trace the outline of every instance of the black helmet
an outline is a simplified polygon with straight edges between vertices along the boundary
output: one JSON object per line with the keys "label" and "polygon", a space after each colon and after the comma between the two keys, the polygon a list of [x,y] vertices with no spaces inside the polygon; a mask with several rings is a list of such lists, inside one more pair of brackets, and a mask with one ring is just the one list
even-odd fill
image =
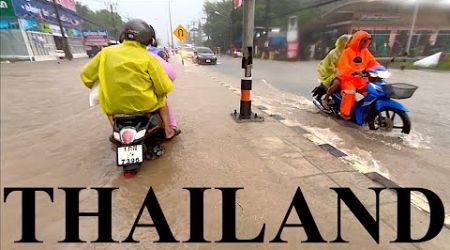
{"label": "black helmet", "polygon": [[148,24],[144,21],[139,19],[132,19],[125,24],[124,29],[119,38],[119,39],[121,43],[124,39],[137,41],[142,44],[146,46],[150,45],[154,46],[156,40],[155,36],[155,32],[152,26]]}

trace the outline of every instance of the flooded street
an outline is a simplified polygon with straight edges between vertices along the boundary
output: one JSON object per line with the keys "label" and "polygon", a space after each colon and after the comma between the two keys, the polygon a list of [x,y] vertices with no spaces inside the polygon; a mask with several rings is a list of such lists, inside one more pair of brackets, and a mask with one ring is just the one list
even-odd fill
{"label": "flooded street", "polygon": [[[378,185],[302,137],[297,132],[268,117],[263,124],[248,123],[240,125],[230,118],[230,113],[238,107],[239,97],[222,86],[228,86],[233,92],[240,93],[230,85],[238,82],[233,76],[218,72],[222,64],[215,67],[199,67],[188,63],[184,66],[173,60],[178,75],[175,84],[175,91],[169,95],[183,133],[174,141],[164,144],[166,151],[164,156],[156,160],[145,162],[138,175],[131,179],[123,178],[121,169],[116,167],[116,154],[108,140],[111,130],[107,120],[97,107],[88,106],[88,90],[78,80],[79,69],[88,60],[82,59],[59,64],[53,62],[2,64],[1,107],[1,179],[2,193],[4,187],[50,187],[54,192],[53,203],[43,191],[36,195],[36,238],[44,244],[16,244],[21,232],[21,197],[18,192],[10,194],[1,205],[2,249],[212,249],[230,249],[230,245],[216,243],[221,239],[224,213],[220,187],[244,187],[237,193],[236,212],[236,233],[241,238],[254,238],[265,224],[265,242],[256,244],[232,244],[233,249],[298,249],[298,244],[302,244],[302,249],[330,249],[329,245],[301,243],[305,238],[304,230],[285,230],[282,237],[292,244],[269,244],[279,229],[296,189],[301,187],[323,237],[330,241],[336,237],[336,196],[329,187],[350,187],[373,214],[375,202],[368,188]],[[378,156],[397,151],[387,156],[397,161],[397,168],[412,185],[430,188],[439,195],[448,208],[444,179],[448,176],[448,168],[443,168],[441,176],[437,174],[439,170],[430,159],[437,161],[449,156],[443,147],[444,155],[433,154],[432,158],[420,150],[397,142],[400,148],[383,144],[393,140],[368,133],[363,129],[337,126],[335,120],[316,114],[308,100],[298,95],[280,91],[267,82],[255,83],[255,104],[264,105],[272,111],[294,119],[339,146],[350,149],[361,148],[355,155],[369,156],[392,176],[397,177],[395,171]],[[123,241],[127,238],[145,198],[151,186],[174,236],[181,243],[156,244],[159,235],[155,229],[138,228],[132,236],[141,243],[104,244],[98,243],[57,243],[65,238],[65,217],[66,193],[59,189],[64,187],[117,188],[112,195],[112,235],[115,241]],[[377,245],[348,209],[343,210],[343,218],[347,221],[341,230],[352,244],[332,246],[332,249],[360,249],[368,244],[370,249],[379,247],[393,249],[433,249],[446,244],[450,231],[445,228],[435,240],[423,245],[391,245],[389,241],[395,238],[396,208],[394,192],[385,191],[380,202],[382,220],[380,224],[382,241]],[[216,242],[214,247],[208,244],[185,243],[190,235],[190,209],[191,203],[188,187],[205,187],[204,202],[204,225],[205,239]],[[80,218],[80,239],[93,242],[97,237],[97,218]],[[80,212],[93,212],[98,210],[96,191],[92,190],[81,190],[79,197]],[[428,215],[420,210],[413,209],[414,234],[423,236],[423,228],[428,222]],[[427,176],[416,172],[421,162],[429,167]],[[149,223],[155,219],[145,211],[139,223]],[[417,164],[405,160],[415,154]],[[359,143],[372,140],[371,148]],[[408,171],[402,170],[407,162],[409,166]],[[373,138],[383,138],[382,143]],[[334,123],[330,130],[326,126]],[[362,154],[371,151],[372,155]]]}
{"label": "flooded street", "polygon": [[[420,86],[412,98],[400,101],[410,110],[409,114],[413,128],[409,135],[401,135],[397,133],[374,132],[369,130],[367,126],[362,127],[327,116],[318,111],[311,101],[311,91],[317,84],[317,61],[303,62],[284,62],[264,60],[256,60],[254,64],[255,73],[253,88],[253,105],[262,105],[269,109],[269,113],[277,114],[294,121],[325,141],[336,146],[355,158],[379,171],[401,186],[421,186],[434,190],[444,199],[446,206],[450,205],[449,177],[450,173],[450,114],[447,110],[450,97],[450,93],[445,83],[450,81],[450,73],[443,71],[421,70],[391,70],[392,75],[388,82],[403,82]],[[240,74],[234,68],[240,67],[240,59],[235,59],[228,57],[223,57],[218,61],[222,64],[215,67],[201,67],[191,66],[194,70],[199,70],[232,87],[237,92],[240,87]]]}
{"label": "flooded street", "polygon": [[[104,0],[0,0],[0,109],[0,250],[374,250],[442,250],[450,247],[450,41],[450,0],[287,0],[283,1],[259,0],[168,0],[146,1]],[[347,99],[333,96],[329,115],[319,99],[318,62],[324,83],[339,73]],[[368,97],[353,92],[362,83],[349,76],[383,79],[399,85],[368,84]],[[389,76],[372,67],[375,60],[408,70],[390,69]],[[416,89],[412,98],[390,101],[388,97],[407,97]],[[346,115],[353,98],[358,106]],[[342,100],[342,115],[336,105]]]}
{"label": "flooded street", "polygon": [[[162,249],[157,245],[148,246],[158,238],[156,230],[137,230],[134,236],[145,244],[120,246],[96,245],[57,244],[57,240],[64,239],[64,193],[56,187],[119,187],[113,198],[113,234],[116,239],[124,240],[127,236],[149,188],[153,188],[177,239],[189,239],[189,194],[183,187],[245,187],[251,191],[240,195],[241,205],[246,207],[245,215],[261,216],[258,221],[264,217],[270,221],[273,202],[281,197],[289,198],[295,185],[281,185],[267,173],[235,168],[246,164],[237,152],[252,154],[246,148],[234,146],[228,142],[240,139],[231,126],[227,129],[216,130],[217,125],[206,117],[196,117],[189,115],[201,111],[206,104],[199,97],[197,103],[188,100],[192,96],[188,90],[193,88],[192,84],[197,76],[182,70],[178,71],[179,83],[173,96],[175,109],[183,134],[173,142],[165,144],[166,156],[154,161],[146,162],[137,176],[131,179],[122,178],[122,169],[116,167],[115,152],[107,139],[112,129],[98,107],[88,108],[88,90],[78,79],[79,68],[88,60],[77,60],[59,65],[53,62],[2,65],[1,168],[1,188],[6,186],[33,187],[55,187],[54,204],[43,194],[37,194],[37,238],[46,241],[46,245],[20,245],[20,249],[135,249]],[[2,202],[2,249],[17,249],[13,241],[19,238],[21,214],[13,207],[20,208],[20,195],[11,194],[7,204]],[[220,192],[215,190],[207,194],[208,199],[205,203],[206,237],[219,237],[220,225]],[[96,218],[80,220],[81,238],[92,241],[96,236]],[[80,196],[81,210],[96,211],[97,199],[94,191],[81,191]],[[221,102],[213,104],[213,108],[224,114],[234,106],[234,96],[230,95]],[[244,235],[256,233],[258,225],[245,221],[237,229]],[[280,196],[275,193],[264,194],[273,187],[284,194]],[[250,224],[256,229],[243,231],[244,226]],[[281,217],[285,211],[285,206],[276,210]],[[250,174],[254,177],[251,185],[247,182]],[[236,124],[230,119],[226,119],[230,126]],[[191,249],[191,246],[182,246],[178,249]],[[271,231],[276,229],[278,222],[273,224]],[[208,249],[198,245],[195,249]],[[214,143],[209,139],[214,134]],[[148,220],[148,216],[143,215],[143,220]],[[256,204],[265,204],[262,208]],[[203,123],[202,129],[197,128]]]}

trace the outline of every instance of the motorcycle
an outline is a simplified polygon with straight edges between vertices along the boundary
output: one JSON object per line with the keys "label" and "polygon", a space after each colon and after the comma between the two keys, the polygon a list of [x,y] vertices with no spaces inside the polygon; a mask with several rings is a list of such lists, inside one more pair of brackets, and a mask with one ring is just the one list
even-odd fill
{"label": "motorcycle", "polygon": [[113,116],[114,125],[113,126],[113,134],[110,140],[116,145],[117,165],[118,166],[123,168],[123,175],[126,177],[131,177],[136,174],[144,161],[157,158],[163,155],[164,149],[160,144],[164,139],[164,131],[162,128],[162,120],[160,116],[157,112],[149,113],[125,115],[122,114]]}
{"label": "motorcycle", "polygon": [[[407,112],[410,112],[404,105],[392,99],[406,99],[411,97],[418,87],[412,84],[400,83],[387,84],[385,80],[392,74],[382,66],[377,66],[370,69],[363,71],[363,77],[368,77],[367,86],[367,94],[360,100],[355,103],[351,110],[351,121],[358,125],[363,126],[366,122],[371,130],[383,130],[387,132],[398,130],[405,134],[409,134],[411,129],[411,122]],[[321,83],[312,92],[313,102],[317,108],[328,114],[332,114],[339,116],[340,105],[342,97],[339,89],[329,97],[329,110],[322,105],[322,97],[326,94],[328,87]]]}
{"label": "motorcycle", "polygon": [[157,55],[161,57],[164,61],[168,62],[169,58],[169,54],[165,51],[161,50],[159,51],[158,51]]}

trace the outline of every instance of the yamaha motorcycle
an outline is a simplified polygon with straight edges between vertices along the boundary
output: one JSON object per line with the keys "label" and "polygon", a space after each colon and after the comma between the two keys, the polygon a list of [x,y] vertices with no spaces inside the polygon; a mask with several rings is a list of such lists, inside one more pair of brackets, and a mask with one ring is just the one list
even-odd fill
{"label": "yamaha motorcycle", "polygon": [[[367,86],[367,93],[361,100],[356,101],[351,111],[351,121],[356,124],[362,126],[367,123],[371,130],[382,130],[388,132],[398,130],[405,134],[409,134],[411,130],[411,122],[407,112],[410,112],[404,105],[392,99],[406,99],[412,97],[418,87],[410,84],[402,83],[397,83],[389,84],[384,80],[390,77],[390,73],[382,66],[377,66],[370,69],[363,71],[363,77],[368,77]],[[339,117],[340,104],[342,98],[339,90],[332,94],[329,100],[329,109],[325,109],[322,103],[322,99],[329,88],[322,83],[312,91],[313,99],[313,103],[322,111],[328,114],[333,114]]]}

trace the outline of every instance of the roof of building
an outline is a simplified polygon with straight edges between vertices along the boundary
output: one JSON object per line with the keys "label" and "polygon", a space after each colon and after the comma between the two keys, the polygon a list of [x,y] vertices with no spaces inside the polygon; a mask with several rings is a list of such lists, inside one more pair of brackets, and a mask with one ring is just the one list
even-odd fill
{"label": "roof of building", "polygon": [[[379,26],[396,26],[402,28],[410,28],[415,6],[415,1],[387,0],[347,0],[330,6],[317,18],[309,25],[303,26],[307,29],[316,29],[320,27],[325,28],[338,28],[341,26]],[[450,29],[450,4],[440,0],[432,1],[426,1],[418,0],[419,8],[416,24],[416,28],[431,29]]]}

